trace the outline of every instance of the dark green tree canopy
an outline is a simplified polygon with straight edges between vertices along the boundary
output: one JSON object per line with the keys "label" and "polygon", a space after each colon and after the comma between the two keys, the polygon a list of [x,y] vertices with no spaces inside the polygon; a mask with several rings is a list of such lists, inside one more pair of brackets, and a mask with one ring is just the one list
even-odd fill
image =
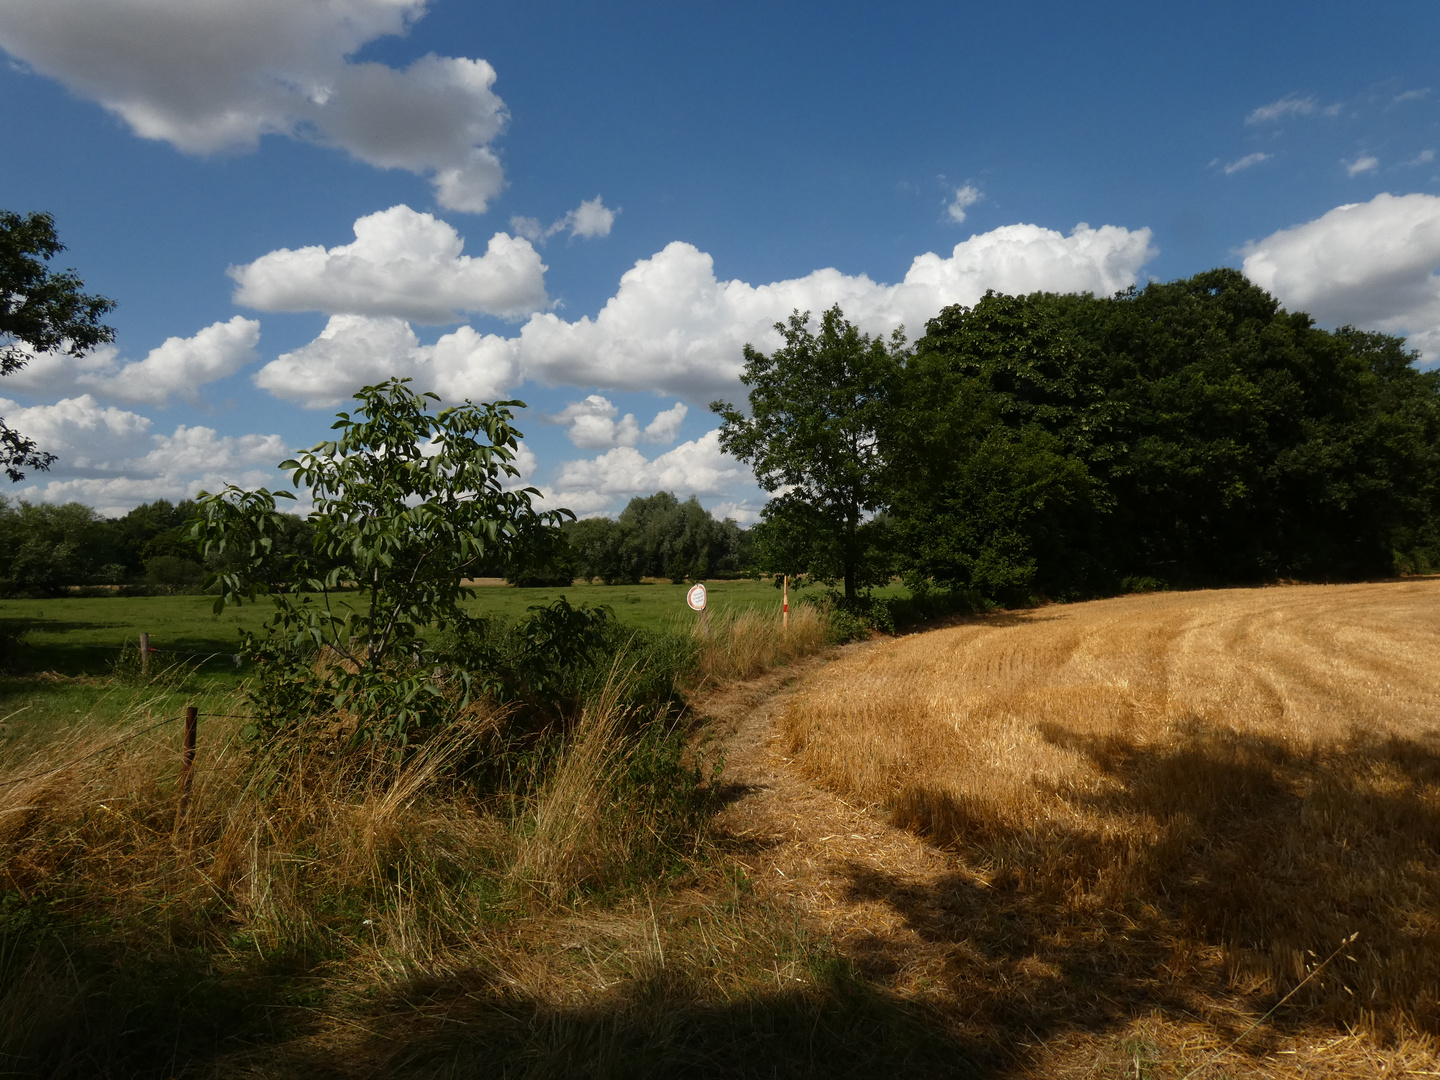
{"label": "dark green tree canopy", "polygon": [[1193,585],[1385,575],[1396,566],[1440,562],[1440,374],[1420,372],[1400,339],[1346,328],[1327,333],[1302,312],[1289,312],[1234,269],[1219,269],[1111,297],[989,294],[972,308],[950,307],[929,323],[902,378],[891,425],[883,433],[898,547],[911,576],[1008,599],[1093,595],[1124,587],[1126,581]]}
{"label": "dark green tree canopy", "polygon": [[[0,375],[10,374],[24,366],[31,354],[59,348],[76,357],[114,338],[114,330],[100,321],[114,306],[114,301],[83,292],[83,283],[73,270],[54,271],[46,264],[64,248],[57,235],[52,217],[44,213],[19,214],[0,210]],[[26,469],[47,469],[55,456],[39,450],[31,439],[9,427],[0,418],[0,464],[13,482],[24,479]]]}
{"label": "dark green tree canopy", "polygon": [[818,334],[810,332],[808,313],[793,312],[788,322],[775,324],[785,343],[768,357],[746,344],[742,383],[749,388],[749,416],[722,400],[710,405],[721,417],[721,449],[752,466],[762,489],[783,492],[767,505],[757,540],[767,571],[805,574],[826,582],[843,581],[846,599],[889,574],[878,558],[866,524],[886,501],[878,439],[896,375],[906,354],[903,331],[897,330],[888,343],[861,333],[847,321],[837,304],[823,314]]}

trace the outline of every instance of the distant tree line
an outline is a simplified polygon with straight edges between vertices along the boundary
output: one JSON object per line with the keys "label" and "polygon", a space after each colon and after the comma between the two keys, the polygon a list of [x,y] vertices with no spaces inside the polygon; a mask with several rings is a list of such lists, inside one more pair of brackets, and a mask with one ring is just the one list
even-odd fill
{"label": "distant tree line", "polygon": [[[76,502],[59,505],[13,501],[0,495],[0,596],[51,596],[65,594],[72,586],[174,591],[199,587],[208,570],[217,569],[224,561],[212,558],[209,568],[200,564],[195,541],[188,536],[198,506],[190,499],[175,503],[165,500],[144,503],[119,518],[106,518],[90,507]],[[308,543],[310,525],[296,515],[284,515],[285,527],[276,540],[282,551]]]}
{"label": "distant tree line", "polygon": [[[108,519],[81,503],[54,505],[12,501],[0,496],[0,596],[60,596],[75,586],[134,591],[175,591],[199,588],[208,573],[228,569],[225,556],[211,555],[202,563],[190,533],[198,505],[189,499],[175,504],[163,499],[141,505],[119,518]],[[477,576],[502,576],[519,585],[567,585],[576,579],[614,584],[639,582],[643,577],[694,580],[738,574],[749,566],[749,533],[731,520],[717,520],[693,497],[683,502],[668,492],[632,499],[617,520],[597,518],[568,522],[562,529],[545,531],[517,548],[524,553],[512,560],[478,568]],[[311,550],[315,526],[296,514],[280,514],[274,542],[277,554]]]}
{"label": "distant tree line", "polygon": [[667,578],[673,582],[741,575],[752,566],[750,534],[731,519],[718,520],[692,496],[683,502],[667,491],[632,499],[616,519],[598,517],[567,522],[533,555],[508,569],[506,578],[521,585],[566,584],[573,580],[595,581],[610,585],[638,583],[643,578]]}
{"label": "distant tree line", "polygon": [[845,583],[847,596],[899,572],[914,588],[960,590],[999,601],[1093,596],[1134,589],[1252,583],[1281,579],[1338,580],[1440,569],[1440,373],[1421,371],[1402,338],[1352,329],[1324,331],[1304,312],[1288,312],[1236,270],[1218,269],[1182,280],[1113,295],[988,294],[973,307],[947,307],[914,344],[870,340],[831,308],[814,334],[801,313],[779,328],[786,344],[769,357],[746,348],[749,414],[720,401],[722,447],[753,464],[763,486],[777,492],[754,531],[760,568]]}

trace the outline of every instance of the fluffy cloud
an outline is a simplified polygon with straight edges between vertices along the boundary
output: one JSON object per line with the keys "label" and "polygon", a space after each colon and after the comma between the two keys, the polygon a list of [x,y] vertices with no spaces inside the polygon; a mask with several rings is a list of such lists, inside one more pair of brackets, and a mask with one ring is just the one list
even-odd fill
{"label": "fluffy cloud", "polygon": [[584,238],[602,238],[609,235],[619,210],[605,207],[600,195],[582,203],[546,228],[537,218],[516,215],[511,218],[511,229],[518,235],[533,241],[542,243],[553,235],[568,230],[572,236]]}
{"label": "fluffy cloud", "polygon": [[664,444],[673,442],[688,411],[687,405],[677,401],[670,409],[659,411],[644,431],[645,441],[658,444]]}
{"label": "fluffy cloud", "polygon": [[528,240],[497,232],[490,240],[485,254],[477,258],[462,254],[464,241],[450,224],[402,204],[356,220],[353,243],[328,249],[321,246],[277,250],[227,272],[236,282],[235,303],[266,311],[305,311],[396,317],[422,323],[441,324],[461,321],[462,313],[479,312],[506,317],[525,316],[547,305],[544,277],[546,267]]}
{"label": "fluffy cloud", "polygon": [[632,447],[620,446],[592,459],[568,461],[559,466],[551,484],[541,487],[547,506],[566,506],[581,515],[614,509],[632,496],[666,490],[686,499],[689,495],[725,494],[737,487],[754,484],[749,469],[720,451],[718,428],[695,440],[689,441],[650,460]]}
{"label": "fluffy cloud", "polygon": [[654,392],[707,403],[716,393],[735,394],[746,342],[768,350],[780,342],[772,326],[795,309],[817,313],[839,302],[849,319],[871,334],[886,334],[903,324],[914,335],[947,304],[974,304],[989,288],[1017,294],[1040,290],[1109,294],[1135,283],[1140,267],[1153,256],[1150,230],[1080,224],[1069,234],[1021,223],[970,236],[946,257],[929,253],[916,257],[901,283],[890,285],[826,268],[797,279],[758,285],[716,278],[712,257],[687,243],[673,242],[623,275],[617,292],[597,315],[567,322],[550,311],[534,314],[515,337],[482,336],[464,328],[431,347],[419,347],[411,329],[398,319],[336,314],[316,341],[267,365],[255,379],[259,386],[314,407],[327,407],[345,399],[358,385],[394,374],[409,374],[447,396],[485,397],[528,377],[552,384]]}
{"label": "fluffy cloud", "polygon": [[595,238],[608,236],[613,226],[617,211],[604,206],[598,194],[594,199],[582,201],[581,205],[566,215],[566,224],[573,235],[585,238]]}
{"label": "fluffy cloud", "polygon": [[256,372],[254,383],[281,398],[296,401],[310,408],[329,408],[350,398],[360,386],[380,382],[393,376],[412,376],[423,389],[433,390],[452,400],[500,398],[517,380],[514,342],[492,335],[482,335],[467,325],[441,337],[434,345],[422,346],[408,324],[399,318],[335,314],[317,339],[299,349],[282,355]]}
{"label": "fluffy cloud", "polygon": [[746,342],[766,350],[779,343],[772,325],[795,309],[819,312],[838,302],[851,320],[869,333],[886,333],[903,324],[914,335],[947,304],[973,304],[988,289],[1019,293],[1041,290],[1111,293],[1134,283],[1140,267],[1153,255],[1150,231],[1107,226],[1097,229],[1081,224],[1068,235],[1033,225],[1011,225],[968,238],[945,257],[930,253],[916,257],[902,282],[890,286],[827,268],[800,278],[759,285],[717,279],[711,257],[688,244],[675,241],[651,258],[640,261],[622,277],[618,290],[596,317],[567,322],[550,312],[535,315],[522,329],[518,344],[523,372],[551,383],[668,393],[701,401],[714,392],[734,393]]}
{"label": "fluffy cloud", "polygon": [[554,422],[569,425],[568,436],[573,444],[582,449],[595,449],[625,446],[633,447],[643,437],[648,443],[667,443],[673,441],[688,410],[684,404],[677,402],[672,408],[659,412],[648,426],[642,431],[634,415],[628,413],[617,421],[618,409],[612,402],[600,395],[590,395],[584,401],[570,403],[563,411],[549,418]]}
{"label": "fluffy cloud", "polygon": [[304,138],[341,149],[375,167],[403,169],[430,177],[443,207],[480,213],[503,186],[502,169],[489,146],[508,118],[504,104],[494,92],[495,71],[486,61],[425,55],[402,70],[377,63],[346,61],[371,40],[401,34],[424,13],[429,0],[247,0],[243,3],[200,0],[8,0],[0,9],[0,48],[122,118],[136,134],[194,153],[253,149],[262,135],[275,134]]}
{"label": "fluffy cloud", "polygon": [[973,186],[968,184],[956,190],[953,198],[946,206],[949,219],[957,224],[965,221],[967,208],[979,201],[983,197],[981,192]]}
{"label": "fluffy cloud", "polygon": [[82,501],[107,514],[121,514],[138,503],[159,498],[179,499],[191,496],[202,488],[213,489],[231,481],[248,486],[274,481],[273,467],[291,451],[279,435],[221,436],[208,427],[179,425],[170,435],[152,433],[152,420],[138,414],[98,403],[93,396],[85,395],[27,409],[12,401],[0,399],[0,410],[8,423],[26,433],[42,448],[59,456],[49,473],[32,477],[33,482],[17,492],[20,497],[52,502]]}
{"label": "fluffy cloud", "polygon": [[171,337],[140,361],[124,363],[115,347],[107,346],[79,358],[55,352],[33,356],[22,370],[7,378],[7,385],[34,393],[69,393],[81,388],[126,403],[168,404],[172,394],[192,404],[200,403],[199,387],[232,374],[257,359],[256,347],[260,332],[260,322],[236,316],[226,322],[217,322],[188,338]]}
{"label": "fluffy cloud", "polygon": [[1347,175],[1352,177],[1378,169],[1379,165],[1378,159],[1369,155],[1363,155],[1350,162],[1342,162],[1346,167]]}
{"label": "fluffy cloud", "polygon": [[1245,156],[1224,166],[1223,170],[1226,175],[1232,175],[1237,172],[1242,171],[1269,159],[1272,155],[1262,152],[1257,152]]}
{"label": "fluffy cloud", "polygon": [[1307,310],[1327,325],[1351,324],[1386,332],[1408,334],[1410,341],[1432,365],[1440,356],[1440,197],[1419,193],[1400,196],[1381,194],[1368,202],[1339,206],[1313,221],[1277,232],[1245,247],[1243,269],[1247,276],[1291,307]]}

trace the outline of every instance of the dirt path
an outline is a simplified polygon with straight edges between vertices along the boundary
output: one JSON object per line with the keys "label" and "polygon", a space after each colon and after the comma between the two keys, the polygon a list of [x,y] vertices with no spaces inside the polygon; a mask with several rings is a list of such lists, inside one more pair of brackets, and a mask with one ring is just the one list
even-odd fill
{"label": "dirt path", "polygon": [[715,693],[701,703],[725,751],[724,780],[730,800],[718,816],[717,828],[731,842],[758,895],[794,904],[847,955],[903,992],[914,989],[943,964],[943,948],[923,938],[890,902],[866,894],[856,883],[873,870],[926,891],[941,874],[957,872],[954,861],[905,831],[889,826],[881,809],[854,805],[812,783],[792,765],[774,720],[810,675],[838,658],[884,644],[879,640],[845,646]]}

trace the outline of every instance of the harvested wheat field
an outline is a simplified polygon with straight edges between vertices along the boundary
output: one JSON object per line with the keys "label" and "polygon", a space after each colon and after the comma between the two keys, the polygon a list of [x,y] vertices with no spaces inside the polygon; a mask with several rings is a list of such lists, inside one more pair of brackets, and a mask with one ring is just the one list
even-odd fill
{"label": "harvested wheat field", "polygon": [[843,852],[813,845],[836,884],[811,897],[851,956],[956,1018],[973,1046],[1000,1044],[1036,1075],[1440,1075],[1435,1053],[1440,1027],[1440,579],[1379,583],[1154,594],[984,617],[858,650],[812,673],[778,711],[774,730],[788,770],[797,770],[861,814],[907,829],[917,850],[873,841]]}

